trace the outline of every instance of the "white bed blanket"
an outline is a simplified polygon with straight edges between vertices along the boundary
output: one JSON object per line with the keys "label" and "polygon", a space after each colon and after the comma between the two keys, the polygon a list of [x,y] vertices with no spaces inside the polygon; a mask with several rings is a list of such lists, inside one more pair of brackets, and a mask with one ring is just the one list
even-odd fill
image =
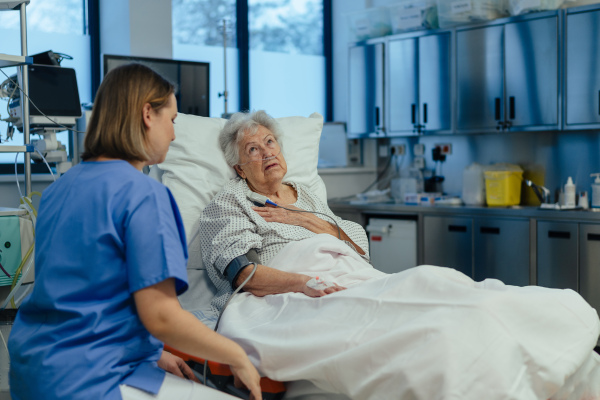
{"label": "white bed blanket", "polygon": [[[557,398],[571,399],[568,385],[578,388],[578,399],[600,399],[600,388],[586,383],[586,376],[600,376],[597,359],[589,360],[598,338],[600,326],[597,313],[574,291],[532,287],[513,287],[491,279],[479,283],[452,269],[430,266],[421,266],[390,275],[375,270],[344,244],[328,235],[318,235],[312,239],[290,243],[268,265],[272,267],[319,277],[341,284],[349,289],[320,298],[312,298],[296,293],[256,297],[246,292],[235,296],[224,313],[218,332],[240,343],[263,374],[279,381],[307,380],[326,392],[341,393],[352,399],[443,399],[470,400],[517,399],[521,400]],[[566,381],[576,373],[581,377],[576,381]]]}

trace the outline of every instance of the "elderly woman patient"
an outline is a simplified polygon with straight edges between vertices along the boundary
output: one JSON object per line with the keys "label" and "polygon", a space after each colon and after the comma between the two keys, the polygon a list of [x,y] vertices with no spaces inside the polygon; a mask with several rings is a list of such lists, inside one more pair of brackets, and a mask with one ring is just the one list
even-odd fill
{"label": "elderly woman patient", "polygon": [[[204,209],[199,225],[203,259],[217,292],[212,304],[216,311],[222,310],[230,294],[245,281],[242,292],[234,296],[222,316],[219,332],[240,344],[261,373],[277,380],[292,381],[306,393],[325,393],[326,399],[520,399],[600,399],[600,357],[593,352],[600,330],[600,321],[596,312],[576,292],[535,287],[512,287],[493,279],[477,282],[453,269],[433,266],[420,266],[395,274],[385,274],[369,265],[367,236],[360,225],[336,217],[323,201],[303,185],[285,180],[287,168],[277,123],[263,111],[234,114],[221,131],[219,141],[227,162],[238,173]],[[312,285],[318,275],[330,284],[323,286]],[[276,205],[257,203],[255,195]]]}
{"label": "elderly woman patient", "polygon": [[[287,167],[279,140],[280,133],[275,121],[262,110],[251,114],[238,113],[233,115],[220,134],[219,142],[227,161],[237,172],[238,178],[230,182],[205,209],[200,227],[203,243],[202,252],[209,267],[209,275],[219,290],[213,304],[219,311],[233,289],[246,279],[252,268],[244,268],[254,261],[259,263],[253,278],[244,286],[244,290],[258,296],[289,292],[299,292],[311,297],[318,297],[344,289],[337,285],[319,291],[307,286],[310,276],[280,271],[265,265],[290,241],[298,241],[323,233],[338,237],[367,260],[368,242],[365,232],[358,224],[337,218],[326,205],[303,185],[284,181]],[[258,206],[247,197],[250,191],[266,196],[273,202],[288,209],[271,206]],[[314,211],[322,214],[289,211],[289,209]],[[339,225],[338,229],[333,220]]]}

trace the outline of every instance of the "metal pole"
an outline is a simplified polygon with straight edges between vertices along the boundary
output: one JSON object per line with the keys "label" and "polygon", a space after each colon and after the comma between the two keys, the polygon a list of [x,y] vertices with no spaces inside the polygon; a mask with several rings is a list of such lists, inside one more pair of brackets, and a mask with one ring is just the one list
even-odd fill
{"label": "metal pole", "polygon": [[[24,94],[21,97],[22,116],[24,140],[24,144],[26,145],[30,144],[30,124],[28,79],[28,70],[27,65],[20,66],[22,82],[22,89]],[[28,55],[27,40],[26,3],[22,3],[20,6],[20,17],[21,39],[21,50],[22,56],[26,57]],[[26,192],[26,196],[30,196],[32,191],[31,178],[31,156],[29,152],[24,152],[24,173]]]}
{"label": "metal pole", "polygon": [[226,29],[226,21],[227,20],[223,19],[223,36],[224,58],[224,114],[227,115],[228,113],[228,101],[227,80],[227,59],[226,54],[227,50]]}

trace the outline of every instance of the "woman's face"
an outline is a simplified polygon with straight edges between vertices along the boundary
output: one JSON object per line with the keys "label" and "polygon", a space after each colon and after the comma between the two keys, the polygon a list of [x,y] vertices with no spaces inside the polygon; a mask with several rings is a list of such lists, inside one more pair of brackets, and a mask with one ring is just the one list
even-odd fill
{"label": "woman's face", "polygon": [[267,186],[271,186],[282,182],[283,178],[287,171],[287,166],[279,145],[271,131],[260,125],[256,134],[252,135],[246,134],[242,140],[238,145],[238,150],[240,158],[239,164],[234,167],[241,177],[245,179],[252,185],[256,187]]}
{"label": "woman's face", "polygon": [[174,128],[174,121],[177,115],[177,108],[175,96],[172,93],[166,105],[157,111],[151,108],[147,110],[145,105],[144,114],[144,119],[147,129],[146,135],[147,141],[147,151],[150,157],[146,164],[151,165],[163,162],[166,156],[170,143],[175,139]]}

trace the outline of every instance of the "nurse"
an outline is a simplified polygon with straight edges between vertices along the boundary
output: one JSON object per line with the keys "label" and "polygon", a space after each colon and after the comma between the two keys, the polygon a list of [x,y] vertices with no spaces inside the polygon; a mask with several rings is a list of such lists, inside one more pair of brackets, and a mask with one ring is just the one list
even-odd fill
{"label": "nurse", "polygon": [[177,296],[187,289],[187,247],[182,221],[175,201],[168,188],[141,173],[144,166],[163,162],[174,135],[174,126],[177,110],[173,86],[153,70],[138,64],[130,64],[112,70],[105,78],[97,94],[85,141],[84,161],[76,166],[45,190],[40,206],[36,229],[35,286],[32,293],[20,307],[9,341],[11,363],[10,385],[12,400],[39,399],[227,399],[234,398],[197,384],[193,373],[181,359],[163,351],[163,342],[187,353],[230,365],[237,381],[246,386],[254,399],[260,399],[259,375],[240,346],[210,329],[180,307]]}

